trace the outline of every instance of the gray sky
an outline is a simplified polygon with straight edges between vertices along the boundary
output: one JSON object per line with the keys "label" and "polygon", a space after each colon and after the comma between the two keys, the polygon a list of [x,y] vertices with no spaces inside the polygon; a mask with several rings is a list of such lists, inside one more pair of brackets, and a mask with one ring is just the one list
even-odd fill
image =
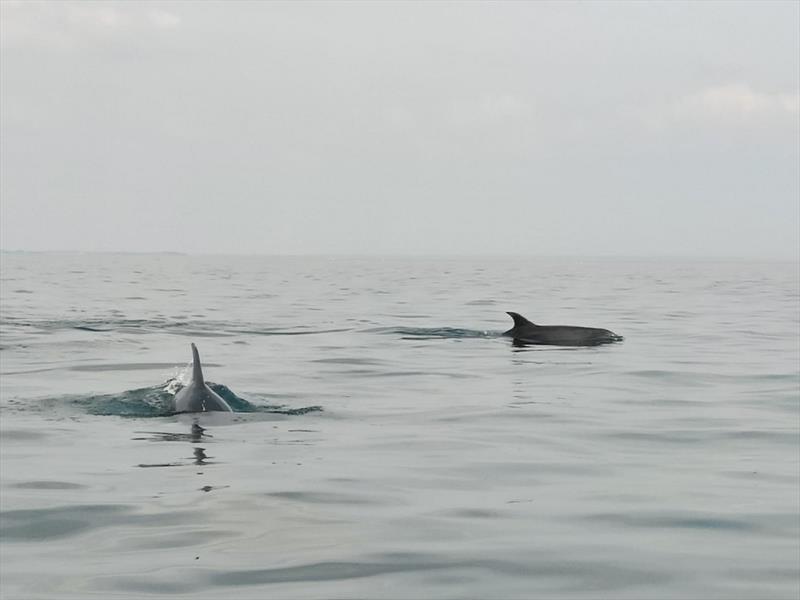
{"label": "gray sky", "polygon": [[800,250],[800,2],[420,3],[13,2],[1,2],[0,246],[5,249],[47,249],[296,254],[472,254],[798,257]]}

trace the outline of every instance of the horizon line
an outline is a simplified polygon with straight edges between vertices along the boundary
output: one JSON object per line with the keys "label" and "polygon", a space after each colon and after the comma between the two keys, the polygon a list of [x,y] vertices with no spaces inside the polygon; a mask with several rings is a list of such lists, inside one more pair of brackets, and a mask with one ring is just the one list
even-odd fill
{"label": "horizon line", "polygon": [[771,261],[788,262],[800,262],[800,254],[793,256],[768,255],[752,256],[722,254],[718,255],[662,254],[563,254],[533,254],[493,252],[489,253],[367,253],[341,252],[322,253],[316,252],[300,253],[248,252],[194,252],[163,250],[102,250],[56,249],[44,250],[12,249],[0,248],[0,254],[81,254],[88,255],[175,256],[195,257],[212,256],[289,258],[405,258],[409,259],[430,258],[516,258],[539,259],[580,259],[677,260]]}

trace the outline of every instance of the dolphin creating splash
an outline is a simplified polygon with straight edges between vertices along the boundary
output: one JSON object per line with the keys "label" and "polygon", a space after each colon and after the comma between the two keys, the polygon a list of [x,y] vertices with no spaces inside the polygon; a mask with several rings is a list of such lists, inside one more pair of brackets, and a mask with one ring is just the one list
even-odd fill
{"label": "dolphin creating splash", "polygon": [[174,409],[176,413],[218,411],[232,412],[231,408],[226,401],[205,384],[198,351],[193,342],[191,346],[193,357],[193,367],[191,381],[176,393],[174,400]]}
{"label": "dolphin creating splash", "polygon": [[514,326],[501,335],[514,338],[514,341],[523,344],[542,345],[577,346],[592,346],[620,341],[624,338],[606,329],[574,326],[548,325],[536,325],[517,313],[513,312],[508,312],[514,321]]}

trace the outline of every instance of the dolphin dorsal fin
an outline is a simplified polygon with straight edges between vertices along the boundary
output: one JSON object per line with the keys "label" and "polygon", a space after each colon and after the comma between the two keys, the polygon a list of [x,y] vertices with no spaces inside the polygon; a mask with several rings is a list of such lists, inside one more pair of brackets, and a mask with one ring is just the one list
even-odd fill
{"label": "dolphin dorsal fin", "polygon": [[204,384],[204,380],[200,360],[198,351],[194,343],[191,343],[191,346],[193,358],[193,364],[192,381],[200,384]]}
{"label": "dolphin dorsal fin", "polygon": [[517,313],[513,312],[506,312],[513,319],[514,323],[514,327],[521,327],[527,325],[537,326],[521,315]]}

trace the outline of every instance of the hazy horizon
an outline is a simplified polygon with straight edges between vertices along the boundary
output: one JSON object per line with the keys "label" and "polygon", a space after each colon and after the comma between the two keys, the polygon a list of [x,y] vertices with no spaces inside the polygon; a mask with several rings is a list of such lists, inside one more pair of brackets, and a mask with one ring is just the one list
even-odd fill
{"label": "hazy horizon", "polygon": [[106,252],[320,256],[477,256],[800,259],[800,2],[495,3],[209,2],[17,2],[0,2],[0,246],[5,251]]}
{"label": "hazy horizon", "polygon": [[559,254],[462,253],[457,254],[437,253],[350,253],[316,253],[214,252],[190,252],[166,250],[86,250],[64,249],[42,250],[8,249],[0,248],[0,254],[39,254],[72,255],[172,256],[195,257],[218,257],[324,259],[360,259],[393,260],[397,259],[470,260],[519,260],[584,261],[588,260],[613,261],[694,262],[716,262],[785,263],[800,263],[800,257],[792,257],[700,255],[665,255]]}

